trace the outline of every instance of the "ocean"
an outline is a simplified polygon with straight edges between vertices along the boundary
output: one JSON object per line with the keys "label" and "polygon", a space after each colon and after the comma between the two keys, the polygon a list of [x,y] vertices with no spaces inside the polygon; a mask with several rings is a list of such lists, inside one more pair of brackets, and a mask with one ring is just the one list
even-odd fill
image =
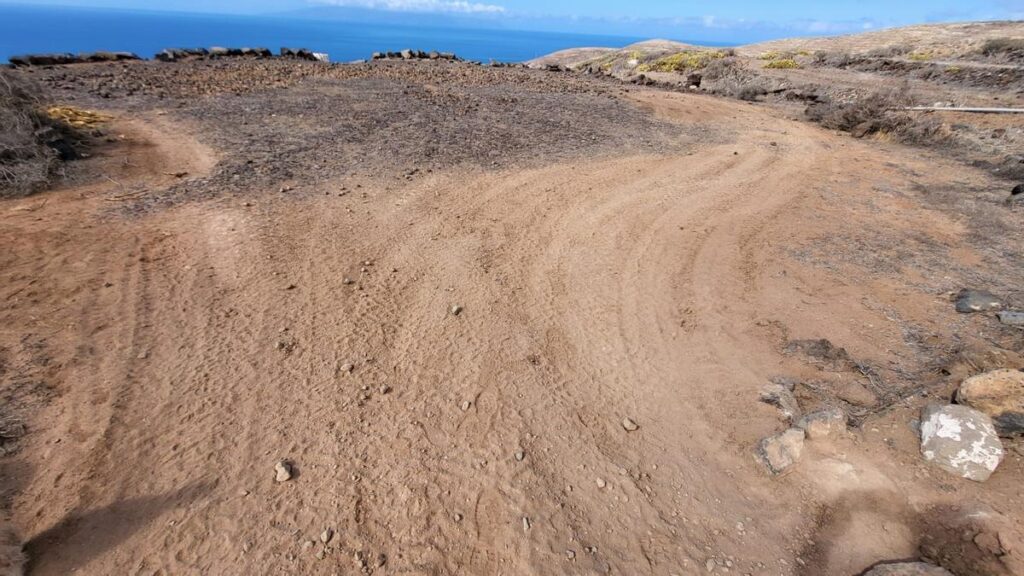
{"label": "ocean", "polygon": [[641,38],[543,32],[407,26],[279,17],[221,15],[59,7],[44,7],[0,4],[0,63],[12,55],[28,53],[69,52],[75,53],[99,50],[130,51],[148,59],[166,47],[268,47],[276,54],[280,47],[303,47],[328,54],[334,63],[368,58],[375,51],[411,49],[453,52],[466,59],[485,61],[520,62],[562,49],[585,46],[622,47]]}

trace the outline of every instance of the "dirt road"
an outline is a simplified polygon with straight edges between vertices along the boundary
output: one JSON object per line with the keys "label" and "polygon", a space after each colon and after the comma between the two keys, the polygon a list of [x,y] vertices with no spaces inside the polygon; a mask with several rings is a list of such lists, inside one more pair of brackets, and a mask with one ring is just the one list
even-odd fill
{"label": "dirt road", "polygon": [[[193,128],[154,116],[118,123],[128,138],[98,163],[110,178],[1,205],[0,334],[3,374],[36,424],[2,472],[14,481],[12,511],[37,574],[702,574],[856,574],[879,560],[913,557],[937,507],[974,501],[1023,518],[1021,456],[1013,452],[983,486],[951,477],[921,461],[911,422],[927,396],[941,397],[970,366],[1021,364],[1012,336],[975,317],[957,317],[944,293],[979,281],[995,291],[1021,285],[1012,231],[1024,223],[1024,211],[1008,209],[982,173],[898,147],[844,138],[748,104],[637,89],[628,96],[640,109],[676,124],[713,123],[730,138],[672,153],[598,156],[515,170],[458,167],[404,179],[319,182],[322,195],[267,195],[193,202],[136,217],[115,210],[132,195],[173,184],[175,171],[201,178],[218,159]],[[761,386],[779,376],[817,383],[808,407],[834,400],[850,408],[860,426],[838,440],[812,443],[793,473],[772,478],[754,455],[758,440],[785,427],[777,410],[757,400]],[[789,341],[819,337],[843,347],[869,371],[833,369],[784,351]],[[283,458],[293,465],[293,479],[275,483],[274,464]]]}

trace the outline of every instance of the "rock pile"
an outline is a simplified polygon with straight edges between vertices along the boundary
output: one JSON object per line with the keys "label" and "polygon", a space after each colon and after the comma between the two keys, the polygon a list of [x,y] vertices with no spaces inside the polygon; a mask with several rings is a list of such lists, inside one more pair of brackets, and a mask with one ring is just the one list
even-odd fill
{"label": "rock pile", "polygon": [[[75,54],[67,53],[18,55],[9,58],[10,64],[17,67],[30,66],[51,66],[98,62],[111,62],[143,59],[131,52],[119,52],[100,51],[96,52]],[[262,47],[249,47],[233,48],[216,46],[208,48],[167,48],[154,55],[154,59],[163,62],[175,62],[193,59],[214,59],[234,57],[273,58],[274,56],[270,49]],[[312,61],[329,62],[328,54],[315,52],[305,48],[290,48],[282,47],[280,51],[280,57]]]}
{"label": "rock pile", "polygon": [[293,48],[281,47],[279,53],[282,58],[291,58],[303,60],[328,62],[329,59],[326,53],[314,52],[305,48]]}
{"label": "rock pile", "polygon": [[142,60],[135,53],[127,52],[96,51],[96,52],[74,54],[68,53],[38,54],[18,55],[9,57],[10,64],[16,67],[33,66],[47,66],[97,62],[109,62],[131,60]]}
{"label": "rock pile", "polygon": [[758,456],[772,475],[779,475],[795,465],[802,456],[804,440],[818,441],[846,432],[847,415],[840,408],[826,408],[804,414],[800,405],[793,392],[795,384],[782,378],[763,387],[760,393],[760,400],[777,408],[785,420],[791,427],[780,433],[762,439],[758,445]]}
{"label": "rock pile", "polygon": [[433,60],[464,61],[453,53],[432,51],[426,52],[419,50],[404,49],[398,52],[374,52],[372,55],[372,60],[385,60],[392,59],[409,60],[426,59]]}
{"label": "rock pile", "polygon": [[159,61],[170,62],[192,58],[202,58],[209,55],[209,51],[205,48],[168,48],[157,53],[154,58]]}

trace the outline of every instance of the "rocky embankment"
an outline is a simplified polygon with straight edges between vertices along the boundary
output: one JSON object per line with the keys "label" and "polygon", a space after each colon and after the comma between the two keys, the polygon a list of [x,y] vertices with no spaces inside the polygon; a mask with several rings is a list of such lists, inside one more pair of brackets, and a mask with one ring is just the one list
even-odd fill
{"label": "rocky embankment", "polygon": [[[9,58],[10,65],[16,67],[43,66],[52,66],[104,62],[137,61],[144,59],[133,52],[97,51],[77,54],[69,53],[56,53],[15,55]],[[208,48],[166,48],[155,54],[153,59],[165,62],[173,62],[192,59],[212,59],[236,57],[263,58],[267,59],[274,58],[273,51],[264,47],[252,47],[232,48],[215,46]],[[277,57],[291,59],[326,62],[330,59],[326,53],[315,52],[306,48],[297,48],[281,47]]]}

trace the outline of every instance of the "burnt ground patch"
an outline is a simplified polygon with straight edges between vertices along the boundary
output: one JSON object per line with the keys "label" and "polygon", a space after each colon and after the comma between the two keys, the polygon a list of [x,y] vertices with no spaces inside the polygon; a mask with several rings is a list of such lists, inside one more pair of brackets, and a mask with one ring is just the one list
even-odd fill
{"label": "burnt ground patch", "polygon": [[661,120],[618,97],[625,88],[613,80],[519,68],[503,68],[445,62],[388,62],[342,65],[254,60],[68,66],[32,72],[54,92],[80,105],[121,110],[130,115],[163,111],[196,127],[200,139],[220,152],[222,160],[210,176],[187,180],[129,205],[131,212],[196,199],[312,187],[358,174],[380,178],[411,178],[427,172],[460,166],[488,169],[534,166],[588,156],[675,152],[698,142],[727,139],[729,135],[708,125],[680,125]]}

